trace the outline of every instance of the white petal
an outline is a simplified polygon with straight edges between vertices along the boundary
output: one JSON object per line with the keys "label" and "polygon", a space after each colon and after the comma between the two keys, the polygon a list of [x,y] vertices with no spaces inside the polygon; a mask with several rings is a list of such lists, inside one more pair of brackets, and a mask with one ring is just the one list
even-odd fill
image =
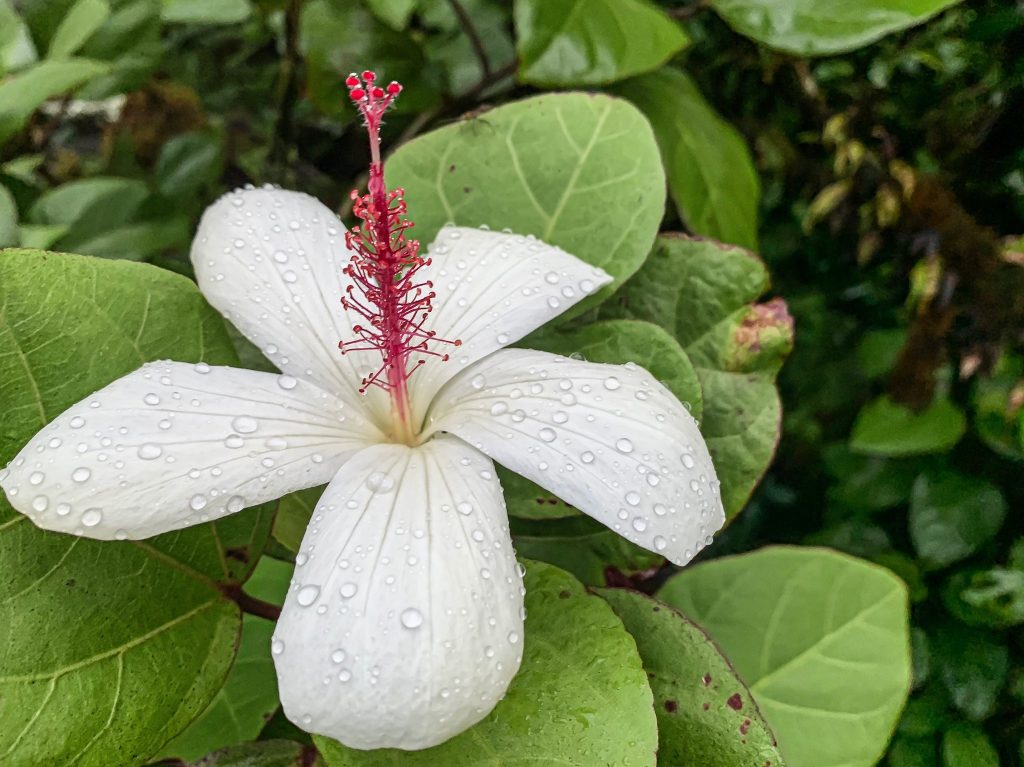
{"label": "white petal", "polygon": [[384,426],[390,409],[386,393],[373,388],[365,397],[356,393],[363,375],[380,367],[380,357],[375,353],[340,354],[337,343],[353,338],[351,317],[340,304],[343,291],[351,281],[341,272],[351,257],[344,240],[345,227],[327,207],[307,194],[269,188],[239,190],[222,197],[204,213],[190,253],[200,288],[207,299],[284,372],[298,378],[310,380],[342,397],[346,402],[370,408],[377,423]]}
{"label": "white petal", "polygon": [[538,484],[639,545],[659,553],[679,564],[685,564],[725,522],[716,472],[695,420],[677,399],[643,368],[582,362],[547,353],[527,350],[502,350],[455,378],[439,395],[430,415],[431,429],[455,433],[497,461]]}
{"label": "white petal", "polygon": [[356,410],[312,384],[287,376],[199,364],[151,362],[68,409],[37,433],[12,462],[0,482],[12,505],[42,528],[101,539],[142,538],[216,518],[328,480],[351,454],[382,437]]}
{"label": "white petal", "polygon": [[562,313],[610,281],[611,277],[602,270],[532,237],[465,227],[444,227],[427,252],[434,262],[422,270],[423,278],[432,282],[436,297],[425,327],[444,339],[461,341],[459,348],[435,343],[433,349],[451,354],[448,362],[429,360],[410,379],[410,390],[415,423],[419,423],[434,395],[445,382],[477,360],[518,340]]}
{"label": "white petal", "polygon": [[444,435],[416,448],[393,444],[374,446],[356,455],[336,475],[315,510],[299,554],[294,578],[272,645],[284,711],[297,725],[359,749],[390,747],[415,750],[441,743],[485,717],[504,693],[520,664],[523,642],[523,584],[510,541],[503,498],[491,461],[458,439]]}

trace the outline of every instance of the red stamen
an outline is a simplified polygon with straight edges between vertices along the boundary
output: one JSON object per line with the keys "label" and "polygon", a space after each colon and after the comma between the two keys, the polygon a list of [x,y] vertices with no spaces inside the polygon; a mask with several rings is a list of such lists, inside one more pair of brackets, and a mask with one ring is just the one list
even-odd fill
{"label": "red stamen", "polygon": [[382,364],[375,372],[363,379],[360,391],[364,393],[371,386],[378,386],[390,392],[400,418],[408,423],[407,380],[431,356],[447,361],[448,355],[430,349],[427,345],[440,343],[459,346],[462,342],[438,338],[434,332],[423,330],[435,296],[430,281],[416,280],[417,272],[430,261],[418,256],[419,242],[405,237],[405,232],[414,225],[404,217],[407,212],[403,189],[387,190],[379,145],[379,132],[383,115],[403,88],[398,82],[391,82],[385,90],[373,84],[377,77],[373,71],[363,71],[359,77],[353,73],[344,80],[351,97],[362,115],[370,138],[371,160],[367,195],[351,192],[354,214],[361,222],[346,232],[346,243],[354,255],[344,272],[352,281],[341,301],[343,307],[360,318],[360,324],[352,325],[355,338],[338,343],[341,353],[375,350],[381,354]]}

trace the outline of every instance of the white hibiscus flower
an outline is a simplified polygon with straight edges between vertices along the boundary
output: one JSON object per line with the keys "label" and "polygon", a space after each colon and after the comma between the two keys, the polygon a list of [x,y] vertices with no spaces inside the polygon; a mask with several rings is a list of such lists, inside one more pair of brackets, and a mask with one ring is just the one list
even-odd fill
{"label": "white hibiscus flower", "polygon": [[307,530],[272,645],[284,711],[299,726],[356,748],[422,749],[442,742],[484,718],[500,700],[520,665],[525,638],[522,570],[515,558],[502,494],[492,459],[528,478],[632,541],[684,565],[725,522],[715,471],[694,419],[674,396],[641,367],[597,364],[509,346],[611,280],[604,272],[532,237],[450,226],[441,230],[424,259],[406,238],[401,191],[386,191],[376,138],[381,116],[400,88],[380,89],[366,72],[347,81],[369,127],[373,157],[368,195],[355,199],[361,226],[348,231],[329,209],[308,195],[270,188],[238,190],[218,200],[203,216],[191,253],[200,288],[208,300],[278,366],[280,374],[168,361],[147,364],[68,409],[33,437],[0,477],[10,503],[44,529],[101,539],[138,539],[205,522],[298,490],[328,483]]}

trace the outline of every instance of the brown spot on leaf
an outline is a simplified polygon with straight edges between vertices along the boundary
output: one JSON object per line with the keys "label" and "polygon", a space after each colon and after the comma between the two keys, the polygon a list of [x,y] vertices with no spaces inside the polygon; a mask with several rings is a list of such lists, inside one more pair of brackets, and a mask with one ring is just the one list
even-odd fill
{"label": "brown spot on leaf", "polygon": [[561,590],[559,593],[559,598],[562,599],[569,599],[571,596],[571,592],[567,590]]}
{"label": "brown spot on leaf", "polygon": [[726,702],[728,706],[734,710],[738,711],[742,709],[743,703],[741,695],[737,692],[728,698]]}
{"label": "brown spot on leaf", "polygon": [[712,677],[710,674],[706,674],[702,677],[702,681],[705,686],[706,686],[710,685],[712,681]]}
{"label": "brown spot on leaf", "polygon": [[745,735],[748,733],[751,723],[751,719],[744,719],[744,720],[739,727],[739,731],[741,735]]}
{"label": "brown spot on leaf", "polygon": [[675,713],[678,708],[678,702],[672,699],[667,699],[664,703],[665,710],[670,713]]}

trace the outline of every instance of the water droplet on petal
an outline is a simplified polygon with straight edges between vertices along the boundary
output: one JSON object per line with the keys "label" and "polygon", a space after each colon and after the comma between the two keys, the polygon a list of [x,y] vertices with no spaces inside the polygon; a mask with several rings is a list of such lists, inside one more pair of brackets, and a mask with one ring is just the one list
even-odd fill
{"label": "water droplet on petal", "polygon": [[654,547],[656,551],[663,551],[667,546],[667,541],[664,537],[659,535],[654,537],[653,541]]}
{"label": "water droplet on petal", "polygon": [[331,657],[332,662],[336,664],[341,664],[345,659],[347,657],[345,651],[339,649],[332,652]]}
{"label": "water droplet on petal", "polygon": [[506,636],[510,644],[517,644],[520,638],[518,632],[512,631]]}
{"label": "water droplet on petal", "polygon": [[42,483],[45,479],[45,475],[41,472],[36,471],[32,473],[29,477],[29,484],[36,486]]}
{"label": "water droplet on petal", "polygon": [[102,521],[102,511],[96,507],[85,511],[81,518],[81,523],[86,527],[94,527]]}
{"label": "water droplet on petal", "polygon": [[145,443],[139,447],[137,453],[140,458],[144,460],[153,460],[160,457],[164,451],[159,445],[151,443]]}
{"label": "water droplet on petal", "polygon": [[69,426],[73,429],[81,428],[85,424],[85,420],[80,416],[75,416],[69,420]]}
{"label": "water droplet on petal", "polygon": [[424,621],[422,613],[417,608],[408,608],[401,613],[400,619],[403,626],[409,629],[415,629],[421,626]]}
{"label": "water droplet on petal", "polygon": [[555,440],[557,436],[555,431],[552,429],[546,427],[541,429],[538,433],[540,439],[545,442],[551,442]]}
{"label": "water droplet on petal", "polygon": [[691,469],[695,467],[695,462],[692,456],[688,454],[683,454],[681,458],[683,464],[686,468]]}
{"label": "water droplet on petal", "polygon": [[297,601],[300,606],[307,607],[313,604],[319,595],[320,591],[320,587],[316,585],[306,585],[299,590],[297,596]]}
{"label": "water droplet on petal", "polygon": [[275,638],[272,642],[271,650],[274,655],[279,655],[284,652],[285,647],[285,643],[281,640]]}
{"label": "water droplet on petal", "polygon": [[491,406],[490,411],[491,416],[500,416],[508,411],[508,405],[503,402],[497,402]]}
{"label": "water droplet on petal", "polygon": [[608,390],[613,391],[619,389],[621,385],[620,381],[614,376],[610,376],[604,380],[604,387]]}
{"label": "water droplet on petal", "polygon": [[642,497],[638,493],[634,491],[630,491],[625,495],[625,499],[628,504],[632,506],[637,506],[640,502]]}
{"label": "water droplet on petal", "polygon": [[472,505],[469,502],[463,501],[457,504],[456,508],[459,513],[464,515],[468,515],[472,513],[473,509]]}
{"label": "water droplet on petal", "polygon": [[281,388],[287,390],[293,390],[297,385],[297,379],[288,375],[282,375],[278,377],[278,383]]}
{"label": "water droplet on petal", "polygon": [[589,464],[594,462],[595,458],[594,454],[590,451],[585,451],[580,455],[581,461],[585,464]]}
{"label": "water droplet on petal", "polygon": [[154,406],[160,404],[160,398],[157,394],[153,393],[148,393],[143,398],[145,403],[149,405]]}
{"label": "water droplet on petal", "polygon": [[358,585],[352,582],[345,582],[340,588],[340,593],[343,598],[348,599],[353,597],[358,592]]}
{"label": "water droplet on petal", "polygon": [[632,453],[634,448],[632,442],[627,438],[622,438],[616,441],[616,449],[620,452],[626,454]]}
{"label": "water droplet on petal", "polygon": [[91,475],[91,471],[85,467],[79,467],[72,472],[72,479],[76,482],[82,483],[88,480]]}
{"label": "water droplet on petal", "polygon": [[257,420],[251,417],[245,416],[239,416],[232,420],[232,428],[237,432],[243,434],[247,434],[255,432],[258,429],[259,425]]}

